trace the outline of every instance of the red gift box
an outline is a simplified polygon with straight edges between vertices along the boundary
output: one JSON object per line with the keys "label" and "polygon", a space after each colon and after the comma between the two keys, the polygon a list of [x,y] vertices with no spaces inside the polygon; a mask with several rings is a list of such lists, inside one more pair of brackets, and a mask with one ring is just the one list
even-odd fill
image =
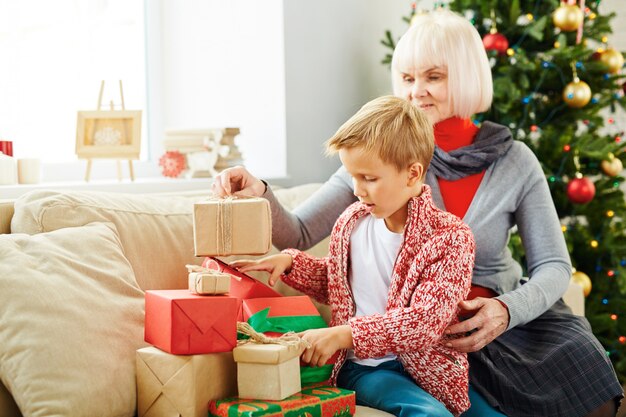
{"label": "red gift box", "polygon": [[186,290],[148,290],[145,294],[145,341],[169,353],[176,354],[201,354],[231,351],[236,345],[236,324],[239,307],[239,300],[228,296],[203,296],[194,294]]}
{"label": "red gift box", "polygon": [[201,265],[208,269],[215,270],[232,275],[229,292],[229,296],[239,299],[237,321],[244,321],[241,302],[242,300],[263,297],[282,297],[282,295],[268,286],[246,274],[241,272],[216,258],[206,257]]}
{"label": "red gift box", "polygon": [[225,263],[217,258],[207,257],[203,262],[202,266],[209,269],[215,270],[233,275],[235,278],[231,279],[231,285],[229,295],[241,299],[246,299],[264,297],[281,297],[281,294],[259,281],[246,274],[241,272]]}
{"label": "red gift box", "polygon": [[270,307],[268,317],[295,316],[318,316],[319,312],[308,296],[291,296],[287,297],[270,297],[247,299],[243,301],[243,319],[248,320],[254,314],[266,308]]}

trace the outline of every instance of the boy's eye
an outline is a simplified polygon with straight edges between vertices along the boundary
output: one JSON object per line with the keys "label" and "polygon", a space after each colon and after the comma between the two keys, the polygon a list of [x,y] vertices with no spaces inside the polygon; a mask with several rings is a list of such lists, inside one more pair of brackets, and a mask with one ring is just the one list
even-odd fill
{"label": "boy's eye", "polygon": [[376,178],[374,177],[364,177],[364,180],[367,182],[375,182],[376,180]]}

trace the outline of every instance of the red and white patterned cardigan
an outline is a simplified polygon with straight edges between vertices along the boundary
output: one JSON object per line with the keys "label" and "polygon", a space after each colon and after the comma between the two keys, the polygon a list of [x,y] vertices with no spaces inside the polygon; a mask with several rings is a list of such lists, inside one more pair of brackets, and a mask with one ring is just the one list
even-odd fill
{"label": "red and white patterned cardigan", "polygon": [[[448,325],[457,322],[458,303],[466,298],[471,282],[475,245],[470,228],[457,217],[435,207],[429,186],[424,185],[422,195],[410,199],[404,240],[394,266],[385,314],[354,317],[356,309],[348,279],[350,236],[358,219],[369,214],[365,206],[358,202],[348,207],[333,226],[327,258],[316,258],[295,249],[282,251],[293,256],[292,271],[282,277],[285,283],[323,303],[330,305],[332,310],[331,326],[350,324],[352,331],[355,355],[360,358],[376,358],[393,352],[418,385],[444,404],[453,414],[458,415],[469,408],[468,389],[468,364],[467,355],[443,346],[448,337],[443,334]],[[330,380],[335,384],[338,372],[346,359],[346,350],[340,352]]]}

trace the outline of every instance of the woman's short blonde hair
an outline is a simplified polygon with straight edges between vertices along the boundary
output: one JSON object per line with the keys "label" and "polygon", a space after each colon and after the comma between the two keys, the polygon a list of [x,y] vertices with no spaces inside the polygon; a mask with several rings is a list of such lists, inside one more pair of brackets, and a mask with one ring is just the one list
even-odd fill
{"label": "woman's short blonde hair", "polygon": [[434,136],[432,126],[423,112],[406,100],[395,96],[388,95],[377,98],[365,104],[358,112],[342,125],[334,135],[326,143],[326,151],[330,156],[342,149],[360,147],[367,153],[371,152],[376,155],[385,163],[394,165],[399,172],[406,169],[415,162],[422,164],[425,173],[429,165],[434,151]]}
{"label": "woman's short blonde hair", "polygon": [[472,24],[462,16],[445,9],[439,9],[432,12],[415,16],[410,27],[397,44],[392,59],[392,82],[395,94],[398,95],[402,81],[402,73],[411,73],[416,70],[437,67],[447,67],[448,79],[448,99],[454,115],[463,118],[467,118],[476,113],[486,111],[491,105],[493,94],[491,70],[486,52],[479,34]]}

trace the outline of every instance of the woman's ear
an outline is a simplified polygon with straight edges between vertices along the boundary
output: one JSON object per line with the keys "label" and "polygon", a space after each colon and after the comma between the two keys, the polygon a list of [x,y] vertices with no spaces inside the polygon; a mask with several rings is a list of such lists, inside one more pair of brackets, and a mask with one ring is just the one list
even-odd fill
{"label": "woman's ear", "polygon": [[408,167],[408,171],[407,184],[409,186],[414,186],[417,182],[421,182],[424,172],[424,168],[422,164],[418,162],[415,162]]}

